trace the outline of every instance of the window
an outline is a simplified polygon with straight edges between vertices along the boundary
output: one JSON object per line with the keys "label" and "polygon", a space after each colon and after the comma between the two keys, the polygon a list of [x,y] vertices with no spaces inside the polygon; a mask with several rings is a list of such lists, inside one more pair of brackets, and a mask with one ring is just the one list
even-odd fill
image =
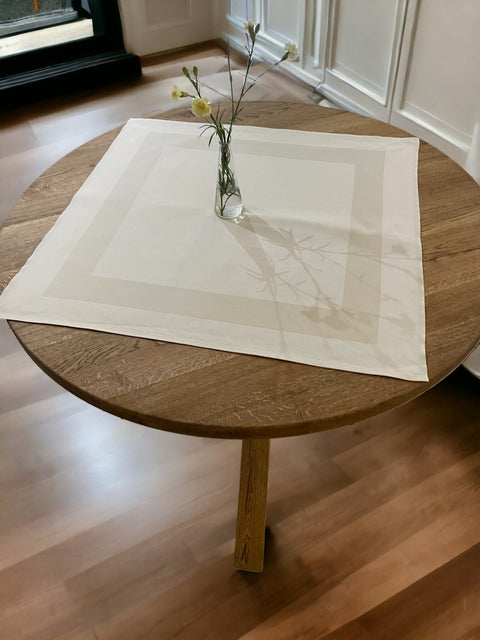
{"label": "window", "polygon": [[122,29],[117,0],[0,0],[0,43],[0,108],[4,110],[28,102],[68,91],[95,86],[141,74],[139,57],[126,53],[123,42]]}

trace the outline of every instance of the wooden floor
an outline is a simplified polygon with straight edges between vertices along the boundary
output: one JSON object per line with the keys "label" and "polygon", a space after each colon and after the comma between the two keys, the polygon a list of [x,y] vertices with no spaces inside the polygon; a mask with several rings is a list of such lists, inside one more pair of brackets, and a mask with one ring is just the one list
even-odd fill
{"label": "wooden floor", "polygon": [[[198,439],[151,430],[102,413],[63,391],[29,361],[3,323],[0,328],[0,638],[11,640],[309,640],[480,640],[480,421],[479,382],[461,369],[424,396],[382,416],[326,433],[272,441],[265,571],[261,574],[234,572],[233,559],[240,442]],[[157,109],[155,85],[163,80],[163,65],[152,65],[142,81],[24,108],[3,118],[0,170],[9,187],[2,192],[10,199],[60,154],[129,117]]]}

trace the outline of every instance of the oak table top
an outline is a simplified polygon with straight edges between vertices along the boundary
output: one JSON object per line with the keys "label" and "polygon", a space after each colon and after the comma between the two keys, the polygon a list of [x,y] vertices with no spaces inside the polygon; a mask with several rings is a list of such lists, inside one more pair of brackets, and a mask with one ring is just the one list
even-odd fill
{"label": "oak table top", "polygon": [[[268,470],[268,438],[314,432],[356,422],[389,409],[419,395],[441,380],[464,360],[479,340],[480,296],[480,188],[468,174],[438,150],[422,141],[420,145],[418,173],[426,312],[426,348],[429,382],[416,382],[328,369],[266,358],[73,328],[10,321],[10,326],[29,355],[50,376],[77,396],[115,415],[151,427],[191,435],[244,439],[244,463],[249,469],[248,458],[259,460],[252,439],[256,439],[264,466]],[[0,291],[19,270],[106,151],[118,133],[118,129],[91,140],[53,165],[26,190],[0,232]],[[325,132],[405,137],[409,134],[381,122],[347,112],[310,105],[262,102],[245,104],[238,124]],[[161,119],[197,120],[188,110],[150,114]]]}
{"label": "oak table top", "polygon": [[[479,244],[480,188],[461,168],[432,146],[421,142],[419,154],[419,183],[426,305],[426,349],[430,382],[416,382],[328,369],[248,355],[221,352],[208,349],[71,328],[16,322],[9,323],[23,346],[39,366],[70,391],[102,409],[144,425],[180,433],[227,438],[294,436],[351,423],[381,412],[423,393],[460,364],[474,347],[479,337],[480,297],[480,249]],[[0,232],[0,289],[18,271],[117,135],[118,129],[93,139],[54,164],[25,192]],[[386,124],[351,113],[301,104],[246,103],[240,120],[243,124],[328,132],[396,136],[409,135]],[[195,118],[188,111],[153,114],[161,118],[189,120]]]}

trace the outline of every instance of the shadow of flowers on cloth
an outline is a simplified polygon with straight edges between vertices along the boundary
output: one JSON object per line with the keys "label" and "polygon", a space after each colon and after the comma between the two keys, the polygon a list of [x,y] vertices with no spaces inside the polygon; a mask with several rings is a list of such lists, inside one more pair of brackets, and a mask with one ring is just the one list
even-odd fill
{"label": "shadow of flowers on cloth", "polygon": [[[246,269],[247,274],[258,281],[262,291],[268,291],[270,298],[274,305],[278,328],[282,336],[282,347],[285,347],[284,330],[330,337],[341,334],[346,340],[354,327],[354,334],[358,333],[358,322],[371,324],[367,314],[358,314],[352,309],[347,308],[325,292],[322,282],[327,270],[321,268],[322,263],[330,261],[341,269],[342,261],[339,253],[328,249],[328,243],[315,245],[313,236],[303,232],[295,233],[292,228],[274,225],[256,214],[249,213],[235,224],[228,225],[228,229],[255,263],[257,269]],[[280,258],[274,248],[285,250]],[[268,251],[268,245],[272,246],[272,252]]]}
{"label": "shadow of flowers on cloth", "polygon": [[[381,282],[382,256],[382,243],[375,238],[358,230],[349,230],[344,250],[332,241],[332,230],[325,229],[325,240],[317,233],[311,233],[308,226],[294,230],[289,226],[277,224],[251,212],[247,212],[241,219],[227,226],[228,230],[255,264],[254,268],[244,268],[245,274],[259,283],[259,294],[269,301],[282,350],[288,353],[286,334],[293,333],[310,335],[325,338],[322,347],[327,353],[330,349],[329,339],[370,344],[376,349],[381,311],[381,302],[395,300],[395,291],[382,291]],[[408,315],[402,313],[390,321],[409,328],[412,322]],[[409,273],[397,258],[394,268]],[[382,360],[388,359],[387,354],[382,354]]]}

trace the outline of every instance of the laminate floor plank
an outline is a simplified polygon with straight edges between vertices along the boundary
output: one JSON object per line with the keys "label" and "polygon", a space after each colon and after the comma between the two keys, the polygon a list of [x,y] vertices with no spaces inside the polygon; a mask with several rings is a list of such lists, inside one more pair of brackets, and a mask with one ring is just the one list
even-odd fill
{"label": "laminate floor plank", "polygon": [[413,640],[420,637],[426,640],[449,640],[453,638],[460,640],[477,640],[480,636],[480,591],[478,587],[478,568],[480,564],[480,548],[478,544],[441,567],[364,615],[353,623],[348,624],[325,636],[325,640],[351,640],[358,629],[362,629],[366,639],[384,637],[393,640]]}

